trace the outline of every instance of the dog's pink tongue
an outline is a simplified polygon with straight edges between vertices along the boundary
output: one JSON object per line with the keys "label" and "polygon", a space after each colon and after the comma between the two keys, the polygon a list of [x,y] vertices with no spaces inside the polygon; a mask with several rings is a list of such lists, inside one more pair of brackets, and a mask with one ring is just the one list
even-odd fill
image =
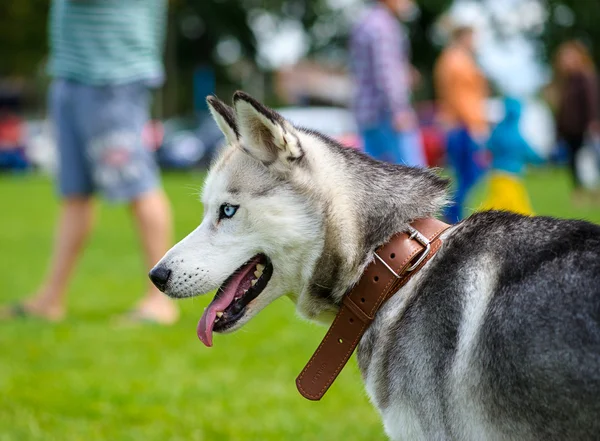
{"label": "dog's pink tongue", "polygon": [[217,312],[225,310],[233,301],[238,288],[244,278],[247,274],[248,270],[244,271],[240,271],[224,288],[223,286],[218,297],[213,300],[204,312],[197,326],[197,333],[198,337],[206,347],[212,347],[212,335],[216,317],[217,317]]}
{"label": "dog's pink tongue", "polygon": [[212,347],[212,337],[213,329],[217,315],[217,312],[225,310],[230,305],[234,298],[235,294],[235,288],[230,288],[229,286],[225,291],[221,293],[220,297],[212,302],[205,310],[197,326],[197,333],[198,337],[206,347]]}

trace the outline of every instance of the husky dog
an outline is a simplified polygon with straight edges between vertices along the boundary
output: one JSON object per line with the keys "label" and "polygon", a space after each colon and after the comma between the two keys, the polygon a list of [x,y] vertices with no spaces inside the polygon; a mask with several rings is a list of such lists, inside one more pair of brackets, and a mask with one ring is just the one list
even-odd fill
{"label": "husky dog", "polygon": [[[443,246],[436,256],[383,306],[359,344],[358,361],[369,396],[381,414],[386,432],[392,440],[600,440],[600,227],[585,222],[521,216],[502,212],[485,212],[474,215],[443,233]],[[343,147],[323,135],[293,125],[246,94],[237,91],[231,108],[214,98],[208,98],[210,109],[228,144],[209,172],[203,193],[204,215],[202,223],[163,257],[150,274],[155,284],[170,297],[183,298],[219,290],[198,324],[198,337],[207,345],[212,345],[212,333],[234,332],[277,298],[287,294],[303,317],[329,324],[338,310],[345,293],[358,281],[377,248],[397,232],[404,231],[412,220],[435,215],[446,202],[447,181],[431,171],[378,162],[358,152]]]}

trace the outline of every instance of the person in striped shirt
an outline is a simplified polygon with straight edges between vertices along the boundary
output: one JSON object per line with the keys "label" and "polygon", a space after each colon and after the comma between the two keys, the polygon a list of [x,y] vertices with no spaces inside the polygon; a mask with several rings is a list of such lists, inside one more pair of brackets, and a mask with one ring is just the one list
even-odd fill
{"label": "person in striped shirt", "polygon": [[[171,214],[169,202],[161,187],[158,169],[153,157],[142,141],[142,130],[149,119],[150,89],[161,85],[165,76],[162,61],[167,15],[167,0],[52,0],[49,24],[50,43],[49,72],[53,79],[49,96],[49,112],[56,129],[59,166],[57,185],[61,201],[61,209],[54,251],[47,276],[33,296],[20,303],[4,309],[4,316],[34,316],[55,321],[64,318],[66,287],[93,224],[93,196],[100,192],[107,200],[129,204],[142,242],[147,268],[152,267],[168,249],[171,243]],[[177,308],[154,287],[149,284],[146,296],[126,318],[170,324],[178,318]]]}

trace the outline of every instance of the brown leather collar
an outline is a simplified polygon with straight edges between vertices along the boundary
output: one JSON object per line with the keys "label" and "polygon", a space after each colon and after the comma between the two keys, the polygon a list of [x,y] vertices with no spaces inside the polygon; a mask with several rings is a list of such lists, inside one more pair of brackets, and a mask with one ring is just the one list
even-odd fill
{"label": "brown leather collar", "polygon": [[368,265],[358,283],[345,296],[339,311],[323,340],[296,381],[297,388],[304,397],[310,400],[320,400],[339,374],[354,351],[364,333],[374,319],[375,315],[382,305],[404,285],[438,251],[442,244],[440,235],[450,226],[433,218],[424,218],[411,223],[409,232],[396,234],[391,240],[376,251],[375,259]]}

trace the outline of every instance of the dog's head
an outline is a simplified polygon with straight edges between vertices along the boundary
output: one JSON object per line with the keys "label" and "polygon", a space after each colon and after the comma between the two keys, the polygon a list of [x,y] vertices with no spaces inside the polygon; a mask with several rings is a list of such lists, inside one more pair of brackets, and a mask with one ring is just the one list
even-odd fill
{"label": "dog's head", "polygon": [[[410,210],[417,206],[404,195],[420,189],[436,188],[442,201],[445,185],[426,172],[378,163],[357,152],[340,146],[322,135],[296,127],[243,92],[236,92],[233,109],[213,97],[208,97],[208,105],[216,122],[225,136],[227,144],[207,176],[203,193],[204,217],[200,225],[166,254],[150,273],[151,280],[167,295],[178,298],[195,296],[218,289],[215,298],[205,311],[198,325],[198,336],[207,345],[212,345],[212,332],[235,331],[271,302],[284,295],[289,295],[303,316],[322,322],[332,319],[346,289],[357,281],[369,257],[368,252],[402,227],[402,222],[415,217]],[[430,203],[425,208],[435,212],[435,203]]]}
{"label": "dog's head", "polygon": [[323,248],[323,225],[319,211],[299,181],[306,179],[310,185],[310,176],[302,171],[307,162],[302,138],[306,137],[280,116],[243,93],[239,92],[234,95],[234,109],[213,97],[207,99],[209,107],[228,144],[210,170],[203,191],[204,217],[200,225],[166,254],[150,273],[151,278],[160,289],[170,296],[180,298],[199,295],[218,289],[214,300],[205,311],[198,325],[198,335],[206,345],[212,345],[212,330],[218,332],[231,331],[240,327],[271,302],[284,295],[298,293],[310,278],[314,266]]}

